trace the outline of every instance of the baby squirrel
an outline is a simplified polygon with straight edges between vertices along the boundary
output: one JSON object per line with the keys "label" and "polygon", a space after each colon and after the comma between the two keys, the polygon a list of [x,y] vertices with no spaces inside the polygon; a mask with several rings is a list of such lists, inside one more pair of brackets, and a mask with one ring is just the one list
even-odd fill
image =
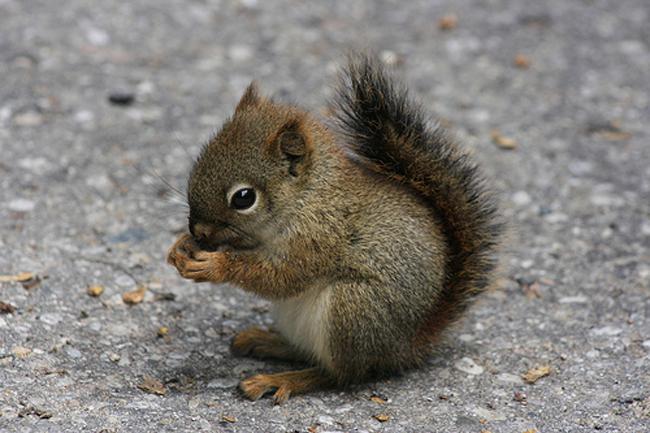
{"label": "baby squirrel", "polygon": [[472,299],[487,288],[496,264],[496,251],[502,229],[496,206],[471,160],[438,126],[430,127],[420,107],[410,100],[404,88],[394,83],[377,61],[368,56],[354,56],[345,70],[334,106],[339,127],[336,132],[302,109],[260,96],[254,82],[247,88],[233,115],[203,149],[191,171],[188,182],[189,234],[182,234],[169,251],[168,260],[183,277],[199,282],[231,283],[274,302],[275,331],[255,327],[240,332],[233,340],[232,351],[237,355],[307,362],[314,367],[295,371],[250,377],[239,384],[245,396],[254,400],[273,390],[275,403],[282,403],[292,395],[330,386],[340,386],[398,372],[421,364],[446,327],[459,318]]}

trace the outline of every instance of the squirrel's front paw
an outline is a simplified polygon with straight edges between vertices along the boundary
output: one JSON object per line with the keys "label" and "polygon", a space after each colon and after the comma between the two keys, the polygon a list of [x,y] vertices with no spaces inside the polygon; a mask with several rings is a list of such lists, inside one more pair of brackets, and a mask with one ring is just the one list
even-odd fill
{"label": "squirrel's front paw", "polygon": [[215,252],[197,251],[192,254],[192,257],[185,261],[182,261],[178,269],[180,274],[185,278],[191,279],[197,282],[204,282],[208,281],[215,282],[223,282],[226,259],[226,255],[221,252]]}
{"label": "squirrel's front paw", "polygon": [[193,280],[197,282],[207,282],[205,281],[219,282],[223,281],[223,271],[225,268],[226,257],[224,253],[218,252],[208,252],[199,250],[197,245],[190,235],[184,233],[169,250],[167,259],[169,263],[176,267],[182,277]]}
{"label": "squirrel's front paw", "polygon": [[187,234],[182,234],[170,248],[167,254],[167,262],[172,265],[178,268],[178,263],[188,258],[192,251],[196,249],[196,244],[191,235]]}

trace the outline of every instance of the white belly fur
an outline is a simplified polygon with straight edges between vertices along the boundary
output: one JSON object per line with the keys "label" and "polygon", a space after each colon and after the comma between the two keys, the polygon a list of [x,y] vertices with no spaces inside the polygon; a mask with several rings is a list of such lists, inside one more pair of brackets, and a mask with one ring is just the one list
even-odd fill
{"label": "white belly fur", "polygon": [[331,367],[332,361],[329,345],[328,321],[330,297],[331,292],[328,288],[319,285],[295,297],[280,301],[274,302],[275,324],[276,329],[291,343],[320,364],[326,367]]}

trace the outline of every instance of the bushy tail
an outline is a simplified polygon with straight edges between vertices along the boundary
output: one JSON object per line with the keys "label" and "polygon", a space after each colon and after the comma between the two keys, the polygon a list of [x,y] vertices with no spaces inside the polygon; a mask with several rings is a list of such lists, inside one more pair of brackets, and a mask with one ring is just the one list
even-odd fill
{"label": "bushy tail", "polygon": [[495,202],[485,187],[475,165],[466,154],[461,152],[440,127],[428,127],[421,107],[409,100],[406,90],[392,81],[377,62],[365,56],[353,58],[344,73],[336,102],[337,118],[349,140],[350,150],[358,160],[372,170],[409,186],[422,195],[440,217],[450,253],[445,272],[446,283],[435,311],[431,312],[429,323],[423,327],[422,332],[434,336],[462,313],[473,296],[483,291],[490,282],[490,276],[496,265],[495,253],[502,231],[502,225],[499,221]]}

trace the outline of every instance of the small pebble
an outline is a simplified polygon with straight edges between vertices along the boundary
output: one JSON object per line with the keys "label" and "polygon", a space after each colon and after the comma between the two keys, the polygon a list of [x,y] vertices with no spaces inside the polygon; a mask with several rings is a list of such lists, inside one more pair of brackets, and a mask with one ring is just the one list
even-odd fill
{"label": "small pebble", "polygon": [[67,347],[65,350],[66,354],[72,358],[77,359],[81,357],[83,355],[82,354],[78,349],[71,347]]}
{"label": "small pebble", "polygon": [[323,425],[332,425],[335,423],[335,419],[332,417],[328,415],[319,415],[317,419],[318,424]]}
{"label": "small pebble", "polygon": [[456,369],[469,374],[474,375],[479,375],[484,372],[484,368],[480,365],[476,364],[474,360],[468,357],[463,357],[453,365]]}
{"label": "small pebble", "polygon": [[90,27],[86,29],[86,38],[92,45],[99,46],[103,46],[107,45],[110,41],[110,37],[107,32],[101,29],[94,27]]}
{"label": "small pebble", "polygon": [[523,404],[526,404],[527,398],[526,394],[518,391],[516,391],[513,396],[513,400],[514,400]]}
{"label": "small pebble", "polygon": [[35,111],[27,111],[16,115],[13,120],[16,125],[20,126],[29,127],[41,125],[43,122],[43,116],[39,113]]}
{"label": "small pebble", "polygon": [[580,295],[576,295],[578,296],[563,297],[559,298],[558,302],[561,304],[581,304],[588,303],[588,298],[584,296]]}
{"label": "small pebble", "polygon": [[522,384],[523,382],[520,376],[514,374],[508,373],[499,373],[496,378],[499,382],[508,383],[518,384]]}
{"label": "small pebble", "polygon": [[641,228],[641,234],[645,236],[650,236],[650,221],[646,221],[642,223]]}
{"label": "small pebble", "polygon": [[120,275],[115,279],[115,283],[119,286],[123,287],[127,287],[132,286],[133,282],[133,280],[130,276],[126,275]]}
{"label": "small pebble", "polygon": [[155,90],[155,85],[150,81],[142,81],[137,85],[136,90],[138,94],[145,95],[152,94]]}
{"label": "small pebble", "polygon": [[86,110],[81,110],[76,112],[74,116],[74,120],[78,123],[88,123],[93,121],[95,116],[94,115],[92,111]]}
{"label": "small pebble", "polygon": [[396,53],[392,51],[389,50],[385,50],[380,53],[380,58],[383,63],[389,66],[394,66],[399,64],[403,61],[401,57]]}
{"label": "small pebble", "polygon": [[47,169],[50,164],[45,158],[41,157],[36,157],[34,158],[29,157],[18,160],[18,166],[23,169],[38,173],[38,172],[42,172]]}
{"label": "small pebble", "polygon": [[55,325],[62,321],[63,320],[63,316],[57,313],[45,313],[40,316],[40,321],[41,321],[49,325]]}
{"label": "small pebble", "polygon": [[11,211],[18,212],[28,212],[32,211],[35,207],[35,202],[27,199],[20,198],[12,200],[8,203],[8,207]]}
{"label": "small pebble", "polygon": [[232,61],[238,62],[247,60],[253,57],[253,51],[251,47],[247,45],[240,44],[238,45],[234,45],[229,48],[228,54]]}
{"label": "small pebble", "polygon": [[506,420],[506,416],[498,411],[485,408],[477,407],[473,411],[475,415],[489,422],[494,421],[502,421]]}
{"label": "small pebble", "polygon": [[611,326],[608,326],[610,325],[599,328],[594,329],[590,332],[594,335],[599,336],[615,336],[621,333],[622,329]]}
{"label": "small pebble", "polygon": [[512,200],[515,205],[523,207],[531,203],[532,200],[529,194],[525,191],[521,190],[516,192],[512,195]]}

